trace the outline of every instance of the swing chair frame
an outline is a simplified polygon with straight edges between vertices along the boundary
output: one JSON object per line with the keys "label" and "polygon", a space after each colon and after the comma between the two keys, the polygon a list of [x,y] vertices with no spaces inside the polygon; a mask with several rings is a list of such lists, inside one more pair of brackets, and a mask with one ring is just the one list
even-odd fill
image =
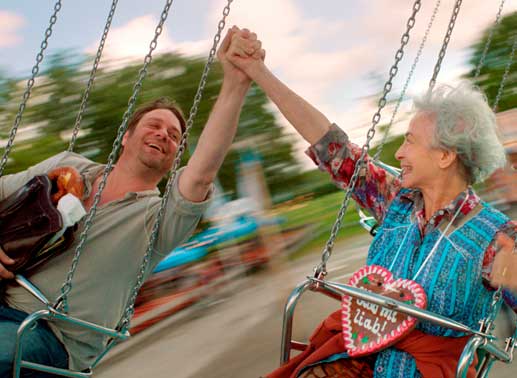
{"label": "swing chair frame", "polygon": [[[105,327],[73,317],[56,309],[52,305],[39,289],[21,275],[17,275],[15,280],[48,308],[31,313],[20,325],[17,332],[17,337],[16,341],[13,374],[13,378],[19,378],[21,373],[21,369],[24,368],[50,373],[58,374],[62,376],[83,378],[92,376],[93,370],[107,353],[117,344],[128,339],[131,336],[128,330],[119,331]],[[36,324],[39,320],[54,321],[63,321],[104,335],[110,338],[104,350],[89,368],[82,372],[48,366],[28,361],[22,360],[23,350],[22,341],[25,333],[30,331]]]}
{"label": "swing chair frame", "polygon": [[[308,276],[306,280],[299,284],[291,293],[284,308],[283,327],[281,346],[281,366],[289,360],[292,349],[302,351],[309,345],[304,343],[292,340],[292,333],[294,313],[297,304],[302,295],[308,290],[321,293],[327,296],[340,301],[343,295],[347,295],[417,318],[423,321],[431,322],[437,325],[472,335],[465,347],[457,365],[456,377],[465,378],[469,367],[473,360],[475,354],[479,349],[488,353],[480,363],[479,377],[485,377],[495,359],[510,364],[513,360],[513,352],[517,342],[517,328],[511,336],[505,339],[505,349],[495,343],[495,337],[488,333],[493,329],[493,321],[487,322],[483,321],[478,331],[451,319],[430,311],[421,309],[390,298],[348,285],[335,282],[322,280]],[[502,302],[498,298],[495,304],[499,311]]]}
{"label": "swing chair frame", "polygon": [[[161,33],[173,0],[166,0],[154,37],[149,46],[149,52],[145,57],[143,66],[139,72],[137,80],[133,88],[133,93],[128,102],[128,106],[120,126],[92,207],[86,217],[84,230],[81,235],[67,279],[61,289],[61,294],[53,305],[37,287],[21,275],[16,275],[15,280],[46,307],[29,315],[20,325],[17,332],[13,365],[13,378],[19,378],[23,368],[70,377],[91,377],[94,369],[111,348],[130,337],[129,326],[138,292],[144,282],[144,277],[147,270],[167,201],[186,146],[189,133],[194,123],[210,69],[215,57],[222,32],[226,25],[226,19],[229,14],[232,0],[228,0],[223,10],[213,41],[186,124],[186,129],[182,136],[162,199],[157,219],[153,227],[147,250],[143,257],[138,276],[132,290],[122,318],[115,329],[105,327],[68,315],[68,295],[72,289],[72,282],[87,234],[93,220],[104,187],[117,155],[138,95],[152,59],[152,53],[156,49],[158,37]],[[49,366],[23,360],[23,347],[22,343],[24,335],[32,329],[39,320],[52,321],[62,321],[107,336],[108,340],[106,346],[89,368],[83,371],[76,371]],[[47,40],[52,31],[52,27],[56,21],[56,14],[61,8],[61,0],[57,0],[50,25],[45,33],[46,37],[37,58],[37,62],[22,101],[3,157],[0,163],[0,176],[3,171],[19,125],[37,73],[39,64],[43,58],[43,52],[47,45]],[[73,151],[80,125],[104,46],[118,0],[113,1],[87,86],[83,96],[79,112],[77,116],[68,151]]]}
{"label": "swing chair frame", "polygon": [[[284,309],[282,328],[280,365],[287,363],[290,358],[292,350],[303,351],[309,344],[292,339],[294,313],[299,300],[305,292],[311,291],[323,294],[339,301],[346,295],[435,324],[439,326],[459,331],[471,336],[459,359],[456,371],[456,378],[466,378],[468,369],[478,352],[483,352],[476,368],[476,376],[481,378],[488,377],[489,370],[496,360],[509,364],[512,363],[514,350],[517,346],[517,327],[514,323],[510,334],[505,336],[503,348],[497,344],[497,338],[492,334],[497,316],[502,314],[503,304],[501,287],[494,293],[490,312],[485,319],[481,320],[479,330],[475,330],[461,323],[436,313],[349,285],[325,280],[327,274],[326,267],[337,234],[354,188],[374,135],[376,126],[380,119],[380,113],[386,102],[386,97],[392,86],[391,82],[398,69],[398,64],[402,57],[404,48],[409,38],[409,33],[420,6],[416,0],[413,6],[413,13],[409,20],[393,65],[390,70],[390,77],[385,85],[383,97],[379,101],[379,108],[372,120],[372,125],[367,134],[367,140],[362,149],[362,153],[357,163],[339,213],[323,252],[321,263],[314,268],[314,274],[296,286],[287,299]],[[441,1],[438,0],[413,64],[379,148],[371,162],[395,176],[400,176],[400,170],[385,164],[379,160],[382,148],[411,78]],[[463,0],[457,0],[455,4],[445,37],[429,85],[430,91],[434,86]],[[494,29],[500,22],[502,10],[505,0],[502,0],[494,24],[489,33],[486,44],[476,70],[475,77],[479,74],[492,39]],[[517,46],[517,37],[516,35],[509,60],[505,69],[493,107],[495,111],[502,94]],[[377,231],[378,224],[375,218],[367,215],[359,208],[359,223],[374,237]]]}

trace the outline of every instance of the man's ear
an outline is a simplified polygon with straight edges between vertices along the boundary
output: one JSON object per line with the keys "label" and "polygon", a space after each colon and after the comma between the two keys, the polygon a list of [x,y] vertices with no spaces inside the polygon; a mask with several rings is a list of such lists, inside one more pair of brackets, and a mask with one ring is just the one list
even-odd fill
{"label": "man's ear", "polygon": [[128,137],[129,131],[126,131],[122,139],[121,143],[122,147],[125,147]]}
{"label": "man's ear", "polygon": [[448,168],[456,161],[457,157],[457,152],[454,150],[446,149],[442,149],[441,152],[440,158],[438,163],[440,168],[444,169]]}

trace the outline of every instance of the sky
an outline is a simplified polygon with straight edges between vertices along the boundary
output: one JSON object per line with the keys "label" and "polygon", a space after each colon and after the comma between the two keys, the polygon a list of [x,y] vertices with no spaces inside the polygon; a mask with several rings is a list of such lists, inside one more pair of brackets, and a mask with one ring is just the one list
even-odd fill
{"label": "sky", "polygon": [[[279,78],[323,112],[327,117],[349,133],[354,141],[362,144],[376,108],[377,94],[381,91],[410,15],[413,1],[403,0],[233,0],[227,25],[246,27],[257,33],[267,52],[267,64]],[[0,70],[10,76],[27,77],[34,63],[55,2],[48,0],[6,0],[0,6]],[[187,55],[207,56],[226,0],[174,0],[156,52],[175,51]],[[143,60],[164,6],[165,0],[120,0],[103,54],[105,61]],[[431,0],[423,2],[392,91],[399,94],[405,82],[434,9],[438,1],[439,10],[408,89],[409,97],[423,92],[427,87],[453,8],[454,0]],[[46,54],[63,50],[73,52],[95,54],[111,4],[110,0],[70,1],[64,0]],[[438,80],[440,82],[454,84],[468,69],[469,46],[480,37],[483,31],[494,23],[501,0],[464,0]],[[400,112],[402,121],[395,126],[395,130],[401,132],[407,127],[407,114],[410,110],[411,101],[405,101]],[[517,11],[517,1],[507,0],[504,5],[503,14]],[[295,147],[302,162],[309,164],[308,159],[302,157],[306,144],[300,140]],[[382,114],[381,122],[389,120],[391,114],[387,108]],[[278,121],[291,131],[285,119],[278,113]]]}

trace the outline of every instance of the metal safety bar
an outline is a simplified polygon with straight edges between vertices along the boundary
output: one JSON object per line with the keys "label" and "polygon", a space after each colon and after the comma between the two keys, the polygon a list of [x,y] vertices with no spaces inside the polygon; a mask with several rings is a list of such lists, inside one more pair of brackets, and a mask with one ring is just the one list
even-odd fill
{"label": "metal safety bar", "polygon": [[[46,297],[37,287],[24,277],[20,275],[16,275],[15,280],[19,285],[23,287],[43,304],[48,307],[31,314],[21,323],[18,329],[15,347],[15,353],[13,373],[13,378],[20,378],[20,373],[22,368],[26,368],[68,377],[92,377],[92,370],[106,353],[115,345],[119,342],[126,340],[130,337],[129,331],[121,332],[70,316],[63,312],[54,308]],[[73,371],[40,364],[28,361],[22,360],[23,349],[22,342],[23,337],[27,331],[32,329],[39,320],[55,321],[55,320],[67,322],[98,333],[108,336],[110,340],[102,353],[95,361],[90,368],[84,371]]]}
{"label": "metal safety bar", "polygon": [[474,354],[479,350],[485,350],[487,355],[482,362],[478,377],[484,377],[495,359],[509,364],[513,359],[513,351],[516,345],[517,337],[517,330],[513,336],[506,339],[506,346],[504,350],[494,343],[495,337],[491,335],[471,328],[461,323],[430,311],[421,309],[417,307],[358,288],[345,284],[321,280],[310,276],[292,291],[284,307],[283,328],[281,346],[281,365],[285,364],[289,359],[292,350],[303,350],[307,344],[292,340],[292,332],[294,313],[297,304],[302,294],[308,290],[321,292],[331,297],[338,299],[345,295],[349,295],[422,320],[431,322],[440,326],[473,335],[466,345],[458,363],[456,377],[466,377],[467,371],[474,358]]}

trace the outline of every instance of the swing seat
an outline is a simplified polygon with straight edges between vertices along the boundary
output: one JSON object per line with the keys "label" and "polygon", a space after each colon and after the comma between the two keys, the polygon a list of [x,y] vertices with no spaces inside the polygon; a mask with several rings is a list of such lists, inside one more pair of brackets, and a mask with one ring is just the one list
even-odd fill
{"label": "swing seat", "polygon": [[416,317],[420,320],[430,321],[440,326],[464,332],[472,335],[466,345],[458,363],[456,374],[456,378],[465,378],[469,367],[474,358],[474,354],[478,352],[479,362],[476,367],[477,377],[487,377],[491,367],[496,360],[506,363],[511,363],[513,359],[513,350],[517,345],[516,315],[503,303],[495,321],[495,326],[490,326],[488,330],[499,329],[492,334],[486,334],[468,327],[458,322],[438,314],[425,310],[361,289],[344,284],[321,280],[309,276],[307,279],[298,285],[291,293],[284,308],[282,333],[280,365],[284,365],[290,359],[292,350],[304,351],[308,343],[292,340],[294,311],[299,300],[306,291],[312,291],[321,293],[329,297],[340,301],[344,294],[351,296]]}
{"label": "swing seat", "polygon": [[[16,275],[15,279],[18,284],[26,289],[37,299],[46,306],[46,309],[37,311],[29,315],[20,325],[18,329],[15,347],[15,355],[13,363],[13,378],[20,378],[21,369],[25,368],[43,372],[57,374],[62,376],[82,378],[91,377],[96,366],[110,349],[118,343],[131,337],[128,331],[121,331],[100,326],[93,323],[72,317],[62,311],[55,309],[41,291],[27,279],[20,275]],[[77,371],[53,367],[23,360],[23,354],[22,341],[26,332],[31,330],[35,323],[42,319],[50,322],[56,320],[63,321],[107,336],[110,338],[104,350],[89,368],[83,371]]]}

